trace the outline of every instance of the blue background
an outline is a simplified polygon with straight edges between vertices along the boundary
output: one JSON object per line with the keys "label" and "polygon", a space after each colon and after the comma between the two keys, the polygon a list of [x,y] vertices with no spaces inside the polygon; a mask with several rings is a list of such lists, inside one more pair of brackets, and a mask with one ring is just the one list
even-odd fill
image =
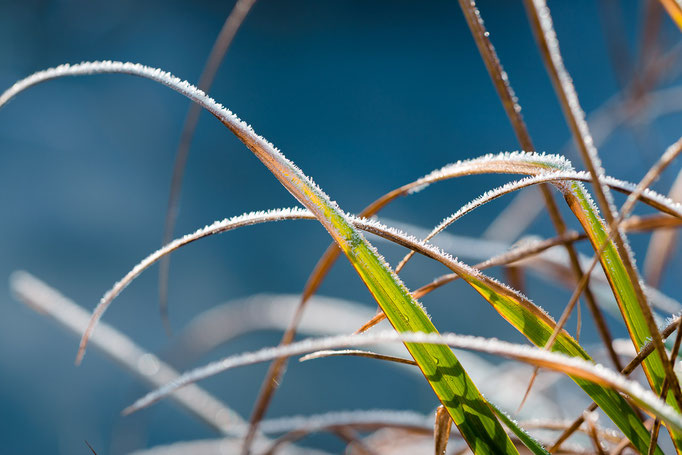
{"label": "blue background", "polygon": [[[87,439],[101,455],[181,440],[211,437],[215,434],[170,403],[162,403],[126,420],[118,412],[145,391],[129,376],[93,349],[80,368],[72,366],[78,340],[13,299],[5,279],[15,269],[27,269],[89,309],[118,278],[160,244],[174,154],[189,101],[173,92],[146,80],[119,74],[58,80],[30,89],[0,111],[0,434],[4,453],[89,453],[82,440]],[[210,93],[281,149],[347,211],[356,212],[378,196],[451,161],[519,148],[456,2],[259,0],[237,35]],[[108,59],[138,62],[163,69],[195,82],[232,2],[52,1],[0,2],[0,89],[35,71],[67,62]],[[330,238],[315,222],[291,222],[248,228],[199,242],[175,254],[171,274],[170,318],[177,331],[195,315],[223,301],[262,292],[298,293]],[[212,221],[247,211],[294,205],[295,201],[245,148],[211,116],[202,114],[187,167],[176,234],[189,232]],[[315,366],[292,366],[270,411],[271,416],[354,408],[431,409],[437,404],[427,385],[382,366],[340,358]],[[481,1],[480,8],[502,62],[510,76],[538,151],[558,153],[570,137],[538,53],[521,2]],[[619,89],[608,59],[596,2],[554,2],[550,4],[566,63],[586,111],[593,111]],[[440,330],[522,341],[474,292],[459,282],[423,299]],[[147,349],[160,351],[168,342],[157,311],[157,269],[153,267],[124,292],[104,318]],[[391,205],[384,213],[390,217],[429,227],[487,189],[510,179],[499,177],[470,177],[445,183]],[[637,181],[667,145],[679,137],[679,114],[661,118],[646,132],[647,148],[637,147],[630,132],[621,128],[600,150],[607,171],[614,176]],[[244,415],[248,416],[266,367],[261,365],[238,370],[201,383]],[[371,307],[372,299],[347,262],[341,259],[320,292],[362,302]],[[509,197],[482,208],[450,228],[453,233],[478,236],[508,201]],[[531,279],[528,294],[557,316],[569,294]],[[199,361],[278,342],[278,333],[247,336]],[[635,51],[642,10],[637,1],[623,2],[628,47]],[[416,259],[403,276],[411,289],[443,271],[441,267]],[[662,35],[666,47],[678,40],[678,33],[665,16]],[[551,236],[552,229],[544,214],[531,225],[531,232]],[[680,165],[675,165],[655,187],[666,193]],[[380,249],[394,265],[403,251],[381,243]],[[334,450],[341,448],[333,439],[321,437],[310,442]],[[673,296],[680,289],[669,276],[662,287]],[[647,238],[634,236],[635,252],[643,253]],[[587,320],[583,341],[598,341]],[[575,151],[567,156],[581,168]],[[610,320],[618,336],[625,330]]]}

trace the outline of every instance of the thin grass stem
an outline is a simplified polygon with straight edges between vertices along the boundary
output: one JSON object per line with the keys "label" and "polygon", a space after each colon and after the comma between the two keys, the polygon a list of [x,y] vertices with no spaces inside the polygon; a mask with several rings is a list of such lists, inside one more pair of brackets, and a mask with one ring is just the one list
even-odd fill
{"label": "thin grass stem", "polygon": [[[608,226],[618,226],[614,222],[613,200],[608,188],[602,181],[604,172],[581,108],[571,79],[564,65],[549,10],[544,0],[524,0],[533,30],[547,69],[584,163],[591,176],[596,197]],[[682,395],[677,378],[670,367],[666,357],[666,352],[645,295],[640,284],[640,279],[624,238],[616,228],[613,235],[613,240],[618,250],[635,292],[636,298],[648,329],[657,349],[659,357],[664,366],[665,375],[673,385],[673,392],[679,408],[682,408]],[[652,387],[656,387],[655,383],[651,382]],[[652,381],[649,373],[648,378]]]}
{"label": "thin grass stem", "polygon": [[[180,139],[175,158],[167,208],[165,218],[162,245],[166,244],[172,240],[179,209],[179,202],[183,178],[191,144],[202,109],[201,104],[191,103],[183,124]],[[198,89],[206,93],[209,92],[219,68],[235,36],[256,0],[237,0],[220,31],[212,48],[199,80]],[[159,306],[162,320],[166,328],[167,333],[172,333],[168,316],[168,286],[170,266],[170,256],[166,256],[159,264]]]}

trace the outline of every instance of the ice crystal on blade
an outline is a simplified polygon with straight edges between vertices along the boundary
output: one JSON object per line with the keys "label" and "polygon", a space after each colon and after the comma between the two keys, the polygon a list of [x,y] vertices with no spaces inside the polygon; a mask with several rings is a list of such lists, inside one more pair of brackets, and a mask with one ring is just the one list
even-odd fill
{"label": "ice crystal on blade", "polygon": [[428,429],[432,427],[429,417],[412,411],[380,410],[338,411],[306,416],[293,416],[270,419],[262,422],[260,428],[265,433],[282,433],[300,430],[304,430],[310,432],[334,426],[351,425],[389,424],[397,426],[407,426]]}
{"label": "ice crystal on blade", "polygon": [[569,161],[562,156],[531,152],[516,151],[496,154],[488,154],[477,158],[458,161],[433,171],[415,182],[415,187],[410,189],[410,193],[418,192],[425,188],[432,183],[442,180],[462,176],[489,173],[514,173],[535,175],[553,170],[558,171],[572,171],[573,167]]}
{"label": "ice crystal on blade", "polygon": [[166,396],[179,388],[233,368],[264,362],[281,357],[290,357],[319,351],[395,342],[439,344],[506,357],[533,364],[541,364],[545,367],[561,371],[568,369],[572,373],[594,378],[614,389],[626,394],[641,406],[653,412],[678,429],[682,429],[682,417],[652,392],[644,389],[641,385],[599,364],[534,347],[510,343],[496,339],[452,334],[416,333],[406,332],[385,331],[376,333],[368,333],[357,335],[345,335],[305,340],[287,345],[262,349],[258,351],[231,356],[185,373],[179,378],[148,394],[138,400],[123,412],[130,413],[147,406]]}
{"label": "ice crystal on blade", "polygon": [[612,195],[608,188],[603,181],[605,172],[590,132],[572,80],[564,65],[551,15],[545,0],[532,0],[538,12],[538,20],[547,45],[548,54],[560,83],[560,88],[564,95],[571,115],[575,122],[578,136],[577,140],[581,141],[588,159],[593,164],[596,179],[594,183],[600,187],[606,200],[607,207],[602,208],[612,213],[617,213]]}
{"label": "ice crystal on blade", "polygon": [[[147,78],[167,86],[182,94],[203,107],[215,116],[242,141],[268,168],[289,192],[310,210],[345,251],[358,270],[369,265],[360,263],[354,255],[354,243],[361,244],[377,259],[379,268],[390,277],[406,299],[411,300],[406,288],[384,261],[378,258],[376,251],[362,235],[354,231],[348,222],[346,214],[307,176],[268,141],[255,133],[250,126],[196,87],[166,72],[138,64],[108,61],[86,62],[74,65],[64,65],[36,73],[18,82],[0,96],[0,107],[23,90],[39,83],[60,77],[104,73],[123,73]],[[81,360],[89,332],[83,336],[76,362]],[[93,316],[93,327],[98,315],[107,305],[100,303]]]}
{"label": "ice crystal on blade", "polygon": [[[336,211],[341,213],[337,205],[329,199],[325,193],[291,161],[284,156],[274,145],[258,134],[245,122],[240,119],[232,112],[193,85],[174,76],[169,72],[139,64],[113,61],[96,61],[76,64],[72,65],[66,64],[53,68],[37,72],[16,83],[0,96],[0,108],[19,93],[34,85],[60,77],[113,73],[128,74],[146,78],[162,84],[174,90],[200,105],[216,117],[241,139],[249,138],[254,144],[248,147],[262,160],[274,160],[279,167],[287,168],[293,176]],[[281,180],[291,193],[292,189],[287,182]],[[279,177],[278,171],[268,166],[273,173]],[[261,150],[265,151],[265,157]]]}
{"label": "ice crystal on blade", "polygon": [[181,247],[204,237],[242,227],[260,223],[290,219],[314,219],[313,214],[308,209],[294,208],[284,208],[265,211],[252,212],[215,222],[173,241],[159,249],[145,258],[136,265],[103,296],[93,312],[92,318],[84,334],[81,344],[81,358],[85,346],[97,323],[113,300],[138,276],[145,270],[162,257]]}
{"label": "ice crystal on blade", "polygon": [[369,220],[352,217],[351,221],[359,228],[378,235],[386,237],[395,242],[412,249],[421,249],[426,254],[442,263],[460,275],[476,278],[484,279],[490,283],[503,289],[510,294],[533,305],[549,320],[553,322],[553,319],[541,308],[533,304],[528,298],[518,291],[484,274],[479,270],[465,264],[424,239],[419,239],[411,235],[405,233],[395,228],[386,226],[374,219]]}
{"label": "ice crystal on blade", "polygon": [[427,239],[432,238],[464,215],[485,204],[499,197],[517,190],[541,183],[558,182],[582,178],[588,178],[585,173],[575,172],[549,172],[533,176],[527,177],[517,181],[510,182],[500,187],[487,191],[477,198],[465,205],[456,212],[443,220],[427,237]]}

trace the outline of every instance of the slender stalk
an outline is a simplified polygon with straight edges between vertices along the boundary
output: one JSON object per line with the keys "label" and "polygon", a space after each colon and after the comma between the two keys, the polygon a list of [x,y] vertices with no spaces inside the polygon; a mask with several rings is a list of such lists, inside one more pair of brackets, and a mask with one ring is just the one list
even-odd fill
{"label": "slender stalk", "polygon": [[602,447],[598,437],[598,434],[595,423],[596,419],[596,415],[593,413],[585,413],[584,417],[588,427],[588,435],[589,435],[596,453],[596,454],[601,455],[607,455]]}
{"label": "slender stalk", "polygon": [[151,405],[176,390],[189,384],[235,368],[264,362],[280,356],[294,356],[341,348],[352,348],[372,344],[403,342],[409,345],[420,344],[447,346],[491,354],[547,368],[576,377],[626,395],[639,406],[665,420],[673,428],[682,428],[682,417],[670,406],[635,381],[629,380],[614,371],[595,364],[591,361],[541,349],[523,344],[515,344],[495,339],[460,335],[451,333],[397,332],[392,329],[372,334],[344,335],[302,340],[286,346],[267,348],[252,352],[239,354],[216,361],[185,373],[180,379],[146,395],[124,410],[124,414],[130,414]]}
{"label": "slender stalk", "polygon": [[[101,324],[99,330],[93,335],[92,342],[95,347],[142,381],[153,387],[159,387],[178,378],[180,374],[153,354],[145,351],[125,335],[107,324]],[[10,280],[11,291],[25,304],[40,313],[48,316],[74,334],[79,335],[84,331],[90,317],[89,312],[44,283],[26,272],[14,272]],[[174,393],[171,398],[190,413],[214,429],[225,435],[237,437],[243,436],[244,420],[233,410],[197,385],[195,384]]]}
{"label": "slender stalk", "polygon": [[[661,423],[660,419],[656,417],[652,430],[650,446],[648,455],[652,455],[654,452],[658,437]],[[680,349],[680,345],[682,341],[682,330],[678,330],[670,356],[670,363],[673,368]],[[670,384],[666,377],[663,383],[661,395],[661,399],[665,402]]]}
{"label": "slender stalk", "polygon": [[446,409],[442,405],[437,408],[435,417],[434,432],[435,455],[445,455],[447,449],[447,445],[450,437],[451,427],[453,422]]}
{"label": "slender stalk", "polygon": [[[266,167],[291,194],[311,211],[342,250],[372,295],[386,313],[391,323],[398,332],[413,332],[438,333],[423,307],[411,295],[395,273],[366,239],[351,223],[348,215],[318,186],[276,148],[230,111],[190,84],[160,70],[135,64],[118,62],[85,62],[74,66],[66,65],[36,73],[17,83],[0,96],[0,107],[17,94],[29,87],[51,79],[68,76],[103,73],[123,73],[147,78],[167,86],[194,101],[200,103],[229,129]],[[513,454],[518,452],[493,412],[451,350],[445,346],[406,343],[408,349],[441,402],[447,407],[454,421],[467,443],[483,453],[501,453]],[[77,357],[77,363],[82,359],[87,339],[83,336]],[[243,445],[247,452],[255,435]],[[469,418],[473,413],[477,418]]]}
{"label": "slender stalk", "polygon": [[[596,148],[595,148],[572,82],[564,66],[549,10],[544,0],[524,0],[533,30],[547,69],[584,163],[592,177],[594,192],[608,226],[616,226],[611,194],[601,180],[604,173]],[[678,409],[682,408],[682,395],[677,378],[668,361],[662,339],[655,322],[645,295],[641,286],[639,275],[632,260],[625,239],[618,230],[614,228],[613,239],[628,276],[647,329],[654,342],[665,375],[671,383]],[[652,376],[653,372],[645,365],[645,370],[653,390],[659,391],[660,379]],[[633,341],[636,346],[642,341],[640,336],[632,333]]]}
{"label": "slender stalk", "polygon": [[[675,252],[675,245],[677,240],[678,234],[677,230],[665,230],[653,234],[650,239],[646,254],[643,268],[643,272],[647,283],[653,286],[658,287],[667,264],[673,256]],[[668,195],[673,200],[682,200],[682,169],[674,181]]]}
{"label": "slender stalk", "polygon": [[[577,303],[581,292],[586,288],[589,276],[601,258],[609,242],[615,234],[620,231],[620,225],[633,209],[636,202],[644,191],[660,174],[682,151],[682,137],[677,142],[670,146],[657,162],[653,165],[637,186],[635,190],[628,197],[616,219],[608,226],[606,239],[602,242],[588,268],[587,273],[579,281],[571,297],[552,334],[545,345],[545,349],[550,349],[558,335],[564,326],[571,311]],[[538,371],[537,367],[532,374],[527,391],[522,401],[522,405],[529,393]],[[668,382],[667,375],[663,382],[662,391],[667,388],[666,384]],[[653,447],[649,450],[655,450]]]}
{"label": "slender stalk", "polygon": [[[496,266],[505,265],[509,265],[519,261],[533,257],[553,247],[560,245],[586,239],[586,235],[580,235],[575,232],[568,232],[563,235],[542,241],[534,242],[533,244],[520,246],[496,256],[492,257],[473,266],[474,269],[483,270]],[[443,286],[460,278],[459,274],[453,273],[449,273],[436,278],[429,283],[424,285],[412,292],[414,298],[420,298]],[[362,333],[374,326],[386,318],[385,314],[381,310],[377,314],[359,328],[355,333]]]}
{"label": "slender stalk", "polygon": [[[474,0],[459,0],[459,3],[483,60],[519,142],[523,150],[528,151],[536,150],[522,115],[520,106],[509,81],[508,77],[501,64]],[[596,324],[599,333],[606,348],[611,360],[618,370],[623,369],[619,359],[613,348],[612,337],[588,283],[585,290],[585,298]],[[543,184],[539,187],[551,220],[558,235],[561,236],[568,230],[547,184]],[[581,280],[583,275],[577,254],[571,243],[566,242],[564,246],[568,254],[572,269],[577,281]]]}
{"label": "slender stalk", "polygon": [[[653,342],[646,343],[633,359],[621,370],[621,374],[628,376],[656,349]],[[560,449],[561,444],[569,438],[584,422],[584,416],[582,415],[573,421],[573,422],[556,440],[549,450],[550,454]],[[674,331],[679,329],[682,318],[678,316],[665,327],[661,332],[662,337],[666,338],[671,335]],[[594,402],[585,410],[591,412],[597,409],[597,405]]]}
{"label": "slender stalk", "polygon": [[[568,231],[566,234],[525,246],[519,246],[509,251],[474,265],[474,268],[481,270],[494,266],[511,264],[521,260],[530,258],[550,248],[566,242],[573,242],[587,239],[587,235]],[[620,227],[629,232],[645,232],[650,230],[669,229],[673,227],[680,227],[682,220],[664,215],[656,215],[644,218],[632,216],[624,220]],[[413,291],[415,298],[420,298],[442,286],[458,279],[460,277],[452,272],[436,278],[429,283]],[[370,325],[373,325],[384,319],[377,315],[373,318],[380,319]],[[370,327],[363,327],[359,332],[366,330]]]}
{"label": "slender stalk", "polygon": [[[162,245],[166,244],[172,240],[179,209],[179,201],[183,177],[193,136],[203,107],[196,103],[191,103],[184,122],[174,163],[168,203],[164,224],[164,229]],[[209,92],[219,68],[236,34],[256,0],[237,0],[214,43],[199,80],[198,88],[205,93]],[[159,268],[159,306],[163,323],[168,334],[172,333],[168,317],[168,287],[170,264],[170,256],[166,256],[161,262]]]}

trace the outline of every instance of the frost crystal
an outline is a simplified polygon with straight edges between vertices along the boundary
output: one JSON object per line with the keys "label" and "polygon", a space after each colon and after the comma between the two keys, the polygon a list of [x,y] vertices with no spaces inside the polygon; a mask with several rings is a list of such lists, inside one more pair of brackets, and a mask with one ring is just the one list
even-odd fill
{"label": "frost crystal", "polygon": [[164,256],[181,247],[202,238],[215,234],[242,227],[265,222],[292,219],[314,219],[313,215],[309,210],[298,208],[286,208],[266,211],[252,212],[215,222],[182,237],[172,241],[145,258],[136,265],[103,296],[93,312],[92,317],[82,340],[86,341],[92,333],[96,325],[112,301],[137,277],[145,270]]}
{"label": "frost crystal", "polygon": [[394,342],[442,344],[457,348],[478,351],[515,359],[533,364],[541,362],[543,366],[561,371],[568,369],[574,374],[595,378],[608,387],[626,394],[641,406],[652,411],[676,428],[682,428],[682,417],[657,396],[640,385],[605,367],[582,359],[529,346],[510,343],[492,338],[487,338],[450,334],[398,333],[393,331],[355,335],[345,335],[305,340],[288,345],[262,349],[258,351],[231,356],[185,373],[181,377],[150,393],[138,400],[124,412],[130,413],[149,405],[181,387],[233,368],[267,361],[281,357],[289,357],[318,351]]}

